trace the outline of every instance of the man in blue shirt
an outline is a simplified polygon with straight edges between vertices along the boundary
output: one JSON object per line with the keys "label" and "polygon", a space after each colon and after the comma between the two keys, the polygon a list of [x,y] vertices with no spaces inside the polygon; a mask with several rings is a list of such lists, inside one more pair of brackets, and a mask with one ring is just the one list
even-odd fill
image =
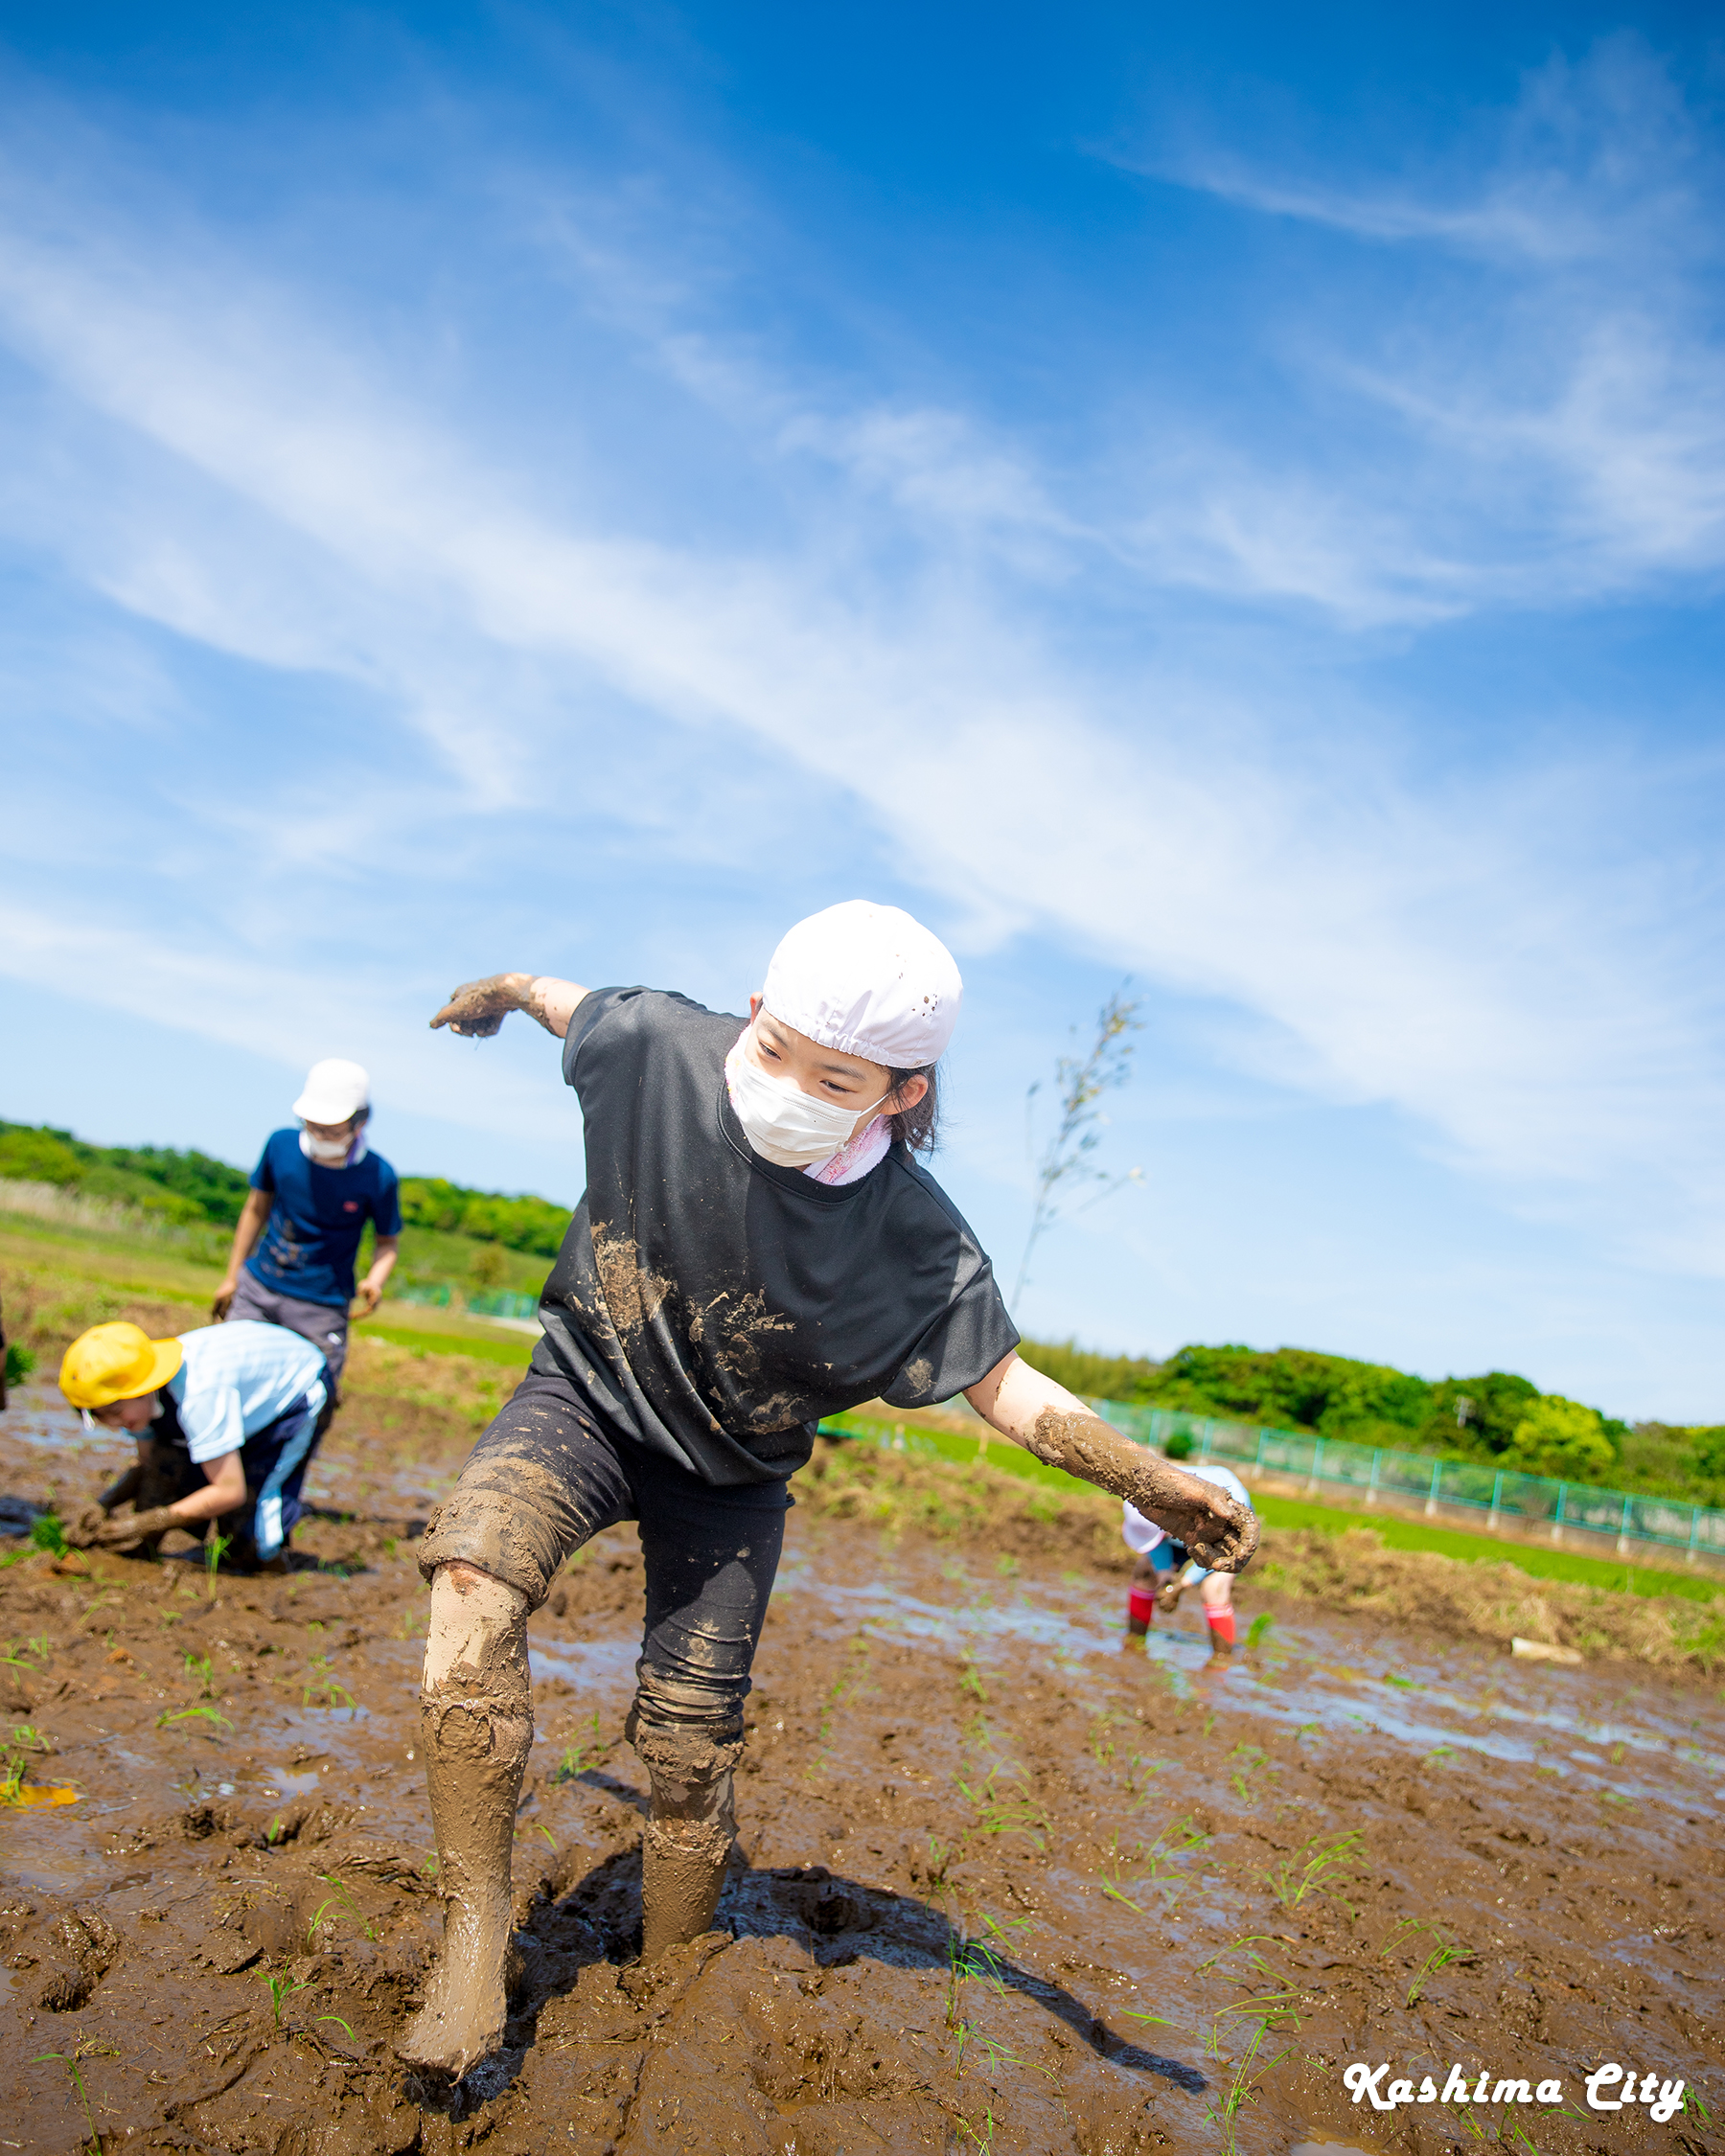
{"label": "man in blue shirt", "polygon": [[[388,1162],[368,1150],[364,1131],[370,1115],[368,1075],[358,1065],[330,1058],[313,1066],[293,1111],[301,1127],[271,1133],[251,1179],[252,1189],[238,1224],[226,1273],[211,1309],[215,1320],[254,1319],[284,1326],[314,1344],[330,1368],[332,1409],[347,1354],[349,1303],[357,1296],[363,1317],[374,1312],[396,1261],[401,1225],[397,1175]],[[376,1227],[375,1255],[367,1275],[355,1287],[355,1258],[367,1221]]]}
{"label": "man in blue shirt", "polygon": [[[203,1536],[211,1520],[232,1544],[228,1561],[242,1567],[284,1565],[291,1529],[301,1514],[300,1491],[320,1434],[319,1419],[329,1393],[329,1371],[317,1348],[285,1327],[239,1319],[157,1342],[125,1320],[89,1328],[65,1352],[58,1382],[68,1401],[105,1428],[131,1433],[138,1444],[137,1476],[127,1476],[81,1517],[68,1535],[79,1546],[113,1547],[155,1540],[174,1525]],[[130,1519],[106,1518],[129,1496],[135,1504]]]}

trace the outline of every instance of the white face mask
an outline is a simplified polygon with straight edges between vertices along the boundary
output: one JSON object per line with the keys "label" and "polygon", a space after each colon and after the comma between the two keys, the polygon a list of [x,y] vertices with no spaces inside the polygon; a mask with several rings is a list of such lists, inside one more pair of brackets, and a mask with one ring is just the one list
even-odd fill
{"label": "white face mask", "polygon": [[302,1127],[299,1139],[302,1155],[318,1164],[333,1168],[340,1168],[356,1162],[363,1157],[364,1147],[362,1136],[356,1133],[355,1137],[334,1142],[314,1138]]}
{"label": "white face mask", "polygon": [[806,1095],[793,1081],[775,1078],[761,1070],[743,1050],[730,1076],[733,1106],[751,1148],[772,1164],[802,1169],[827,1160],[848,1140],[860,1115],[867,1112]]}

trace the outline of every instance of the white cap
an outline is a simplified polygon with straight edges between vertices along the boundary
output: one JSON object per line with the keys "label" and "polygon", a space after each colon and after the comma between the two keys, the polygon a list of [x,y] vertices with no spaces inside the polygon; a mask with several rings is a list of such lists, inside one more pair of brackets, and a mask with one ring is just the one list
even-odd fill
{"label": "white cap", "polygon": [[356,1064],[340,1059],[327,1059],[312,1065],[299,1098],[292,1104],[292,1112],[304,1121],[332,1126],[342,1124],[369,1104],[369,1078],[365,1069]]}
{"label": "white cap", "polygon": [[769,967],[761,998],[770,1015],[824,1046],[897,1069],[922,1068],[935,1062],[953,1038],[962,998],[962,982],[954,959],[939,939],[901,908],[857,900],[837,905],[798,922],[780,941]]}

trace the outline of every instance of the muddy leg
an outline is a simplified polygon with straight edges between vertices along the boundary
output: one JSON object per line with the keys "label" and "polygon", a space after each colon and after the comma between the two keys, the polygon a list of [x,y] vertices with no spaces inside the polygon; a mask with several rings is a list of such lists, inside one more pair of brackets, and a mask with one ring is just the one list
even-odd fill
{"label": "muddy leg", "polygon": [[651,1784],[651,1813],[643,1843],[643,1964],[652,1965],[671,1947],[691,1941],[711,1929],[736,1828],[733,1802],[733,1772],[744,1749],[742,1736],[697,1726],[652,1723],[643,1718],[637,1706],[629,1718],[627,1734],[648,1771]]}
{"label": "muddy leg", "polygon": [[403,2060],[458,2076],[500,2046],[506,2016],[504,1960],[511,1930],[511,1862],[517,1803],[534,1732],[525,1636],[526,1595],[469,1564],[448,1563],[435,1574],[421,1705],[421,1727],[446,1915],[443,1952],[426,1990],[425,2004],[397,2045]]}

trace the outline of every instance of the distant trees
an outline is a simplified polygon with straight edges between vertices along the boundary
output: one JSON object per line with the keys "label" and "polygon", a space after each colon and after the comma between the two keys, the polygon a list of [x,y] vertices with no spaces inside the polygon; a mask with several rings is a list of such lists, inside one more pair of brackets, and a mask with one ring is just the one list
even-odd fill
{"label": "distant trees", "polygon": [[1080,1395],[1188,1411],[1366,1445],[1495,1462],[1508,1469],[1725,1505],[1725,1426],[1684,1428],[1649,1423],[1631,1426],[1559,1395],[1543,1395],[1529,1378],[1505,1370],[1432,1382],[1395,1368],[1300,1348],[1257,1350],[1242,1344],[1187,1344],[1163,1361],[1096,1354],[1069,1342],[1025,1342],[1019,1348],[1024,1359]]}
{"label": "distant trees", "polygon": [[1576,1480],[1603,1479],[1617,1464],[1618,1452],[1607,1435],[1599,1412],[1560,1395],[1537,1397],[1515,1426],[1507,1450],[1501,1456],[1504,1462],[1529,1473]]}
{"label": "distant trees", "polygon": [[42,1182],[131,1206],[176,1226],[211,1222],[231,1227],[237,1222],[249,1185],[245,1173],[198,1151],[180,1152],[163,1148],[97,1147],[77,1139],[71,1132],[49,1126],[26,1126],[0,1121],[0,1178]]}
{"label": "distant trees", "polygon": [[[248,1173],[202,1153],[153,1147],[99,1147],[78,1139],[67,1130],[0,1122],[0,1178],[42,1182],[128,1205],[173,1225],[211,1223],[230,1227],[236,1224],[249,1188]],[[554,1256],[569,1223],[570,1210],[535,1196],[487,1193],[439,1179],[408,1177],[400,1182],[403,1224],[456,1233],[522,1252]]]}
{"label": "distant trees", "polygon": [[530,1195],[510,1196],[477,1191],[439,1178],[402,1178],[400,1192],[404,1225],[466,1235],[525,1252],[554,1257],[569,1224],[571,1209]]}

